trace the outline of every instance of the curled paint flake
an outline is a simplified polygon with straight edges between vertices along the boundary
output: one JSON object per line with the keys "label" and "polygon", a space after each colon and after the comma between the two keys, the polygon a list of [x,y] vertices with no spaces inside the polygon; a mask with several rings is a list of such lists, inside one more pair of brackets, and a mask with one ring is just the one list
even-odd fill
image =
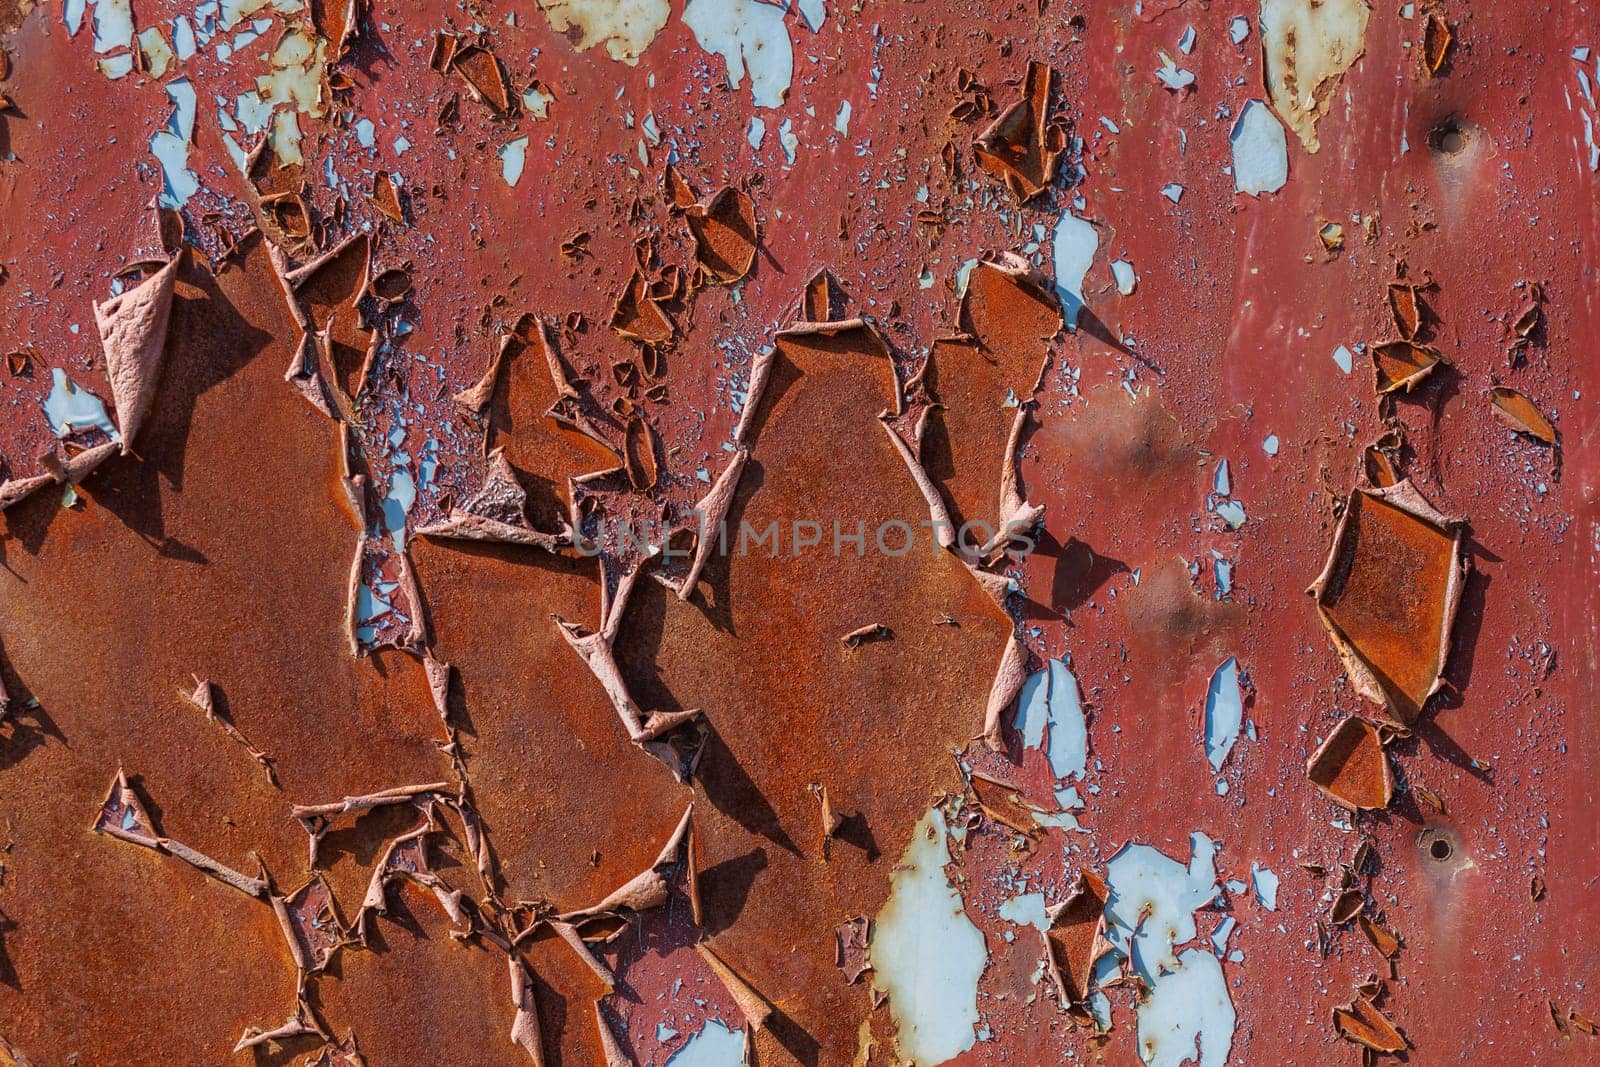
{"label": "curled paint flake", "polygon": [[234,1054],[271,1043],[279,1043],[301,1037],[316,1036],[327,1042],[332,1040],[301,992],[297,996],[295,1009],[285,1022],[275,1027],[265,1028],[250,1027],[245,1030],[233,1049]]}
{"label": "curled paint flake", "polygon": [[552,614],[552,619],[567,642],[584,660],[606,693],[633,742],[666,764],[682,782],[692,777],[704,742],[703,730],[697,720],[702,716],[699,709],[669,712],[641,710],[629,693],[614,655],[614,645],[628,598],[640,572],[635,568],[622,576],[613,599],[602,605],[601,629],[594,632]]}
{"label": "curled paint flake", "polygon": [[193,674],[194,688],[183,695],[184,699],[204,713],[208,722],[218,725],[231,740],[243,747],[262,768],[270,783],[276,788],[279,784],[271,757],[255,747],[229,718],[220,714],[216,707],[217,692],[212,682]]}
{"label": "curled paint flake", "polygon": [[94,312],[106,362],[121,431],[123,454],[128,454],[155,397],[164,357],[175,282],[182,255],[165,264],[161,269],[134,288],[94,306]]}
{"label": "curled paint flake", "polygon": [[754,201],[746,192],[726,186],[707,202],[689,207],[684,217],[695,240],[697,262],[705,277],[715,284],[729,285],[745,277],[753,265],[759,237]]}
{"label": "curled paint flake", "polygon": [[1380,810],[1387,807],[1393,795],[1393,774],[1378,730],[1365,720],[1353,716],[1343,719],[1307,761],[1307,777],[1321,790],[1336,802],[1351,810]]}
{"label": "curled paint flake", "polygon": [[1080,1013],[1091,992],[1091,983],[1097,962],[1113,948],[1106,936],[1106,906],[1109,890],[1103,878],[1085,868],[1080,873],[1073,891],[1055,906],[1047,909],[1048,925],[1041,933],[1046,949],[1046,957],[1052,980],[1064,1005],[1078,1007]]}
{"label": "curled paint flake", "polygon": [[302,886],[285,897],[272,893],[270,902],[279,921],[285,941],[298,968],[305,974],[319,974],[339,949],[351,940],[339,916],[331,890],[319,872]]}
{"label": "curled paint flake", "polygon": [[1365,997],[1358,995],[1348,1004],[1335,1007],[1332,1014],[1335,1031],[1344,1039],[1376,1052],[1390,1054],[1405,1052],[1407,1046],[1406,1041],[1390,1020]]}
{"label": "curled paint flake", "polygon": [[1066,141],[1063,129],[1048,118],[1053,72],[1047,64],[1032,60],[1028,66],[1021,99],[1009,107],[974,140],[974,152],[980,165],[993,176],[1001,180],[1020,202],[1026,202],[1041,193],[1053,181]]}
{"label": "curled paint flake", "polygon": [[747,981],[715,953],[706,941],[696,942],[695,950],[726,989],[744,1017],[746,1025],[749,1029],[757,1031],[762,1030],[773,1013],[772,1005],[749,985]]}
{"label": "curled paint flake", "polygon": [[1463,552],[1464,521],[1437,512],[1406,479],[1382,489],[1357,488],[1347,499],[1324,570],[1308,591],[1315,598],[1320,618],[1356,690],[1403,722],[1411,722],[1441,685],[1466,568]]}
{"label": "curled paint flake", "polygon": [[1556,444],[1556,432],[1554,426],[1534,402],[1521,392],[1507,387],[1493,387],[1488,392],[1492,407],[1497,417],[1513,430],[1548,445]]}
{"label": "curled paint flake", "polygon": [[525,1050],[536,1067],[542,1067],[544,1061],[533,982],[525,964],[514,955],[507,958],[511,990],[511,997],[515,1012],[509,1035],[511,1042]]}
{"label": "curled paint flake", "polygon": [[265,900],[268,890],[266,878],[247,876],[180,842],[159,834],[142,802],[120,767],[92,828],[96,831],[178,858],[205,874],[251,897]]}

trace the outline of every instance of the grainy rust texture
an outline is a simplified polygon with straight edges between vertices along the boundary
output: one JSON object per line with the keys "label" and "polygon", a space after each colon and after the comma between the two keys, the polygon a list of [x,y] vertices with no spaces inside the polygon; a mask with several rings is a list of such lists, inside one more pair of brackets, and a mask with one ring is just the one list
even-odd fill
{"label": "grainy rust texture", "polygon": [[371,0],[0,0],[0,1064],[813,1065],[1595,1062],[1600,983],[1595,676],[1600,592],[1596,450],[1600,11],[1585,3],[1139,0],[539,0],[387,5]]}

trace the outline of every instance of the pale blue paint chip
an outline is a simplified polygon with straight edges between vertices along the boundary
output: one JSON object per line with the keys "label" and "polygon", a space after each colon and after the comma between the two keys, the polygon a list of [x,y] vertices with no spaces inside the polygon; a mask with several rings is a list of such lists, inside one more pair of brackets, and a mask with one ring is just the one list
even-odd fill
{"label": "pale blue paint chip", "polygon": [[77,386],[61,368],[52,368],[52,389],[43,402],[44,411],[54,433],[63,438],[76,431],[96,429],[105,433],[113,440],[120,440],[120,435],[108,415],[103,401],[92,393]]}
{"label": "pale blue paint chip", "polygon": [[742,1031],[733,1030],[716,1019],[707,1019],[703,1027],[666,1061],[667,1067],[742,1067],[745,1061],[745,1037]]}
{"label": "pale blue paint chip", "polygon": [[998,914],[1007,921],[1019,926],[1031,925],[1043,932],[1049,928],[1050,920],[1045,907],[1043,893],[1027,893],[1010,898],[999,907]]}
{"label": "pale blue paint chip", "polygon": [[1056,292],[1062,304],[1065,322],[1069,332],[1075,332],[1080,311],[1084,307],[1083,292],[1084,280],[1092,264],[1099,242],[1098,232],[1092,224],[1066,210],[1059,218],[1053,232],[1052,249]]}
{"label": "pale blue paint chip", "polygon": [[1019,697],[1016,726],[1025,747],[1044,750],[1056,778],[1082,778],[1086,771],[1088,736],[1078,683],[1064,662],[1056,658],[1028,678]]}
{"label": "pale blue paint chip", "polygon": [[1286,135],[1283,126],[1263,101],[1254,99],[1246,102],[1230,134],[1232,162],[1236,191],[1254,196],[1281,189],[1288,177],[1288,159]]}
{"label": "pale blue paint chip", "polygon": [[1220,770],[1237,739],[1243,723],[1243,710],[1236,658],[1229,657],[1214,672],[1209,685],[1206,699],[1204,721],[1204,743],[1207,757],[1213,771]]}
{"label": "pale blue paint chip", "polygon": [[1277,911],[1277,896],[1280,882],[1279,878],[1272,870],[1253,863],[1251,877],[1252,887],[1255,898],[1262,907],[1269,911]]}

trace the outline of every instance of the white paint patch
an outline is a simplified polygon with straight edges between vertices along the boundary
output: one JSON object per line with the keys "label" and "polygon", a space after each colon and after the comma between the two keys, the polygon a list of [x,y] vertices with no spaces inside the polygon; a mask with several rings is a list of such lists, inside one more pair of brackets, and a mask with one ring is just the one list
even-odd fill
{"label": "white paint patch", "polygon": [[575,28],[579,31],[573,46],[581,50],[603,44],[609,57],[633,66],[666,24],[671,12],[670,0],[538,0],[553,30],[561,34]]}
{"label": "white paint patch", "polygon": [[140,31],[137,36],[139,49],[145,60],[145,67],[152,78],[159,79],[165,76],[176,61],[176,56],[159,28],[151,27]]}
{"label": "white paint patch", "polygon": [[1206,698],[1204,718],[1204,745],[1213,773],[1220,770],[1237,739],[1243,723],[1243,710],[1236,658],[1230,657],[1215,670],[1209,684]]}
{"label": "white paint patch", "polygon": [[97,429],[105,433],[113,440],[120,440],[120,435],[108,415],[103,401],[92,393],[77,386],[61,368],[52,368],[52,389],[43,402],[44,410],[53,432],[59,437],[66,437],[76,430]]}
{"label": "white paint patch", "polygon": [[1132,265],[1128,261],[1120,259],[1112,262],[1110,266],[1118,292],[1122,295],[1130,295],[1134,292],[1137,282],[1137,276]]}
{"label": "white paint patch", "polygon": [[752,116],[749,123],[746,138],[753,149],[758,150],[762,147],[766,131],[765,121],[759,116]]}
{"label": "white paint patch", "polygon": [[1364,52],[1364,35],[1370,13],[1365,0],[1261,0],[1259,23],[1269,99],[1274,110],[1296,132],[1308,153],[1318,152],[1317,122],[1328,112],[1330,101],[1344,74]]}
{"label": "white paint patch", "polygon": [[1263,448],[1267,455],[1272,456],[1276,456],[1280,449],[1280,441],[1276,434],[1271,434],[1266,437],[1263,442]]}
{"label": "white paint patch", "polygon": [[521,177],[526,163],[526,152],[529,140],[527,136],[515,139],[502,146],[498,151],[502,167],[502,175],[508,186],[515,188]]}
{"label": "white paint patch", "polygon": [[304,164],[304,158],[300,148],[300,132],[296,113],[291,111],[283,111],[276,114],[272,123],[269,139],[279,165],[284,167]]}
{"label": "white paint patch", "polygon": [[1098,232],[1092,224],[1074,215],[1069,209],[1063,211],[1054,229],[1053,238],[1053,263],[1057,295],[1063,307],[1065,321],[1069,332],[1075,332],[1079,313],[1083,307],[1083,284],[1098,248]]}
{"label": "white paint patch", "polygon": [[1343,345],[1338,345],[1334,351],[1333,358],[1341,371],[1346,374],[1351,373],[1353,363],[1352,354],[1349,348]]}
{"label": "white paint patch", "polygon": [[694,1035],[679,1050],[666,1060],[667,1067],[742,1067],[745,1062],[745,1037],[743,1031],[734,1031],[716,1019],[707,1019],[701,1030]]}
{"label": "white paint patch", "polygon": [[386,496],[381,506],[386,530],[392,536],[396,550],[403,550],[405,542],[405,532],[406,518],[416,499],[416,488],[414,480],[407,469],[398,468],[391,473]]}
{"label": "white paint patch", "polygon": [[177,56],[180,61],[191,58],[197,53],[197,44],[194,29],[189,19],[185,16],[178,16],[173,23],[172,39]]}
{"label": "white paint patch", "polygon": [[810,30],[814,33],[818,33],[826,20],[826,12],[824,0],[797,0],[798,11]]}
{"label": "white paint patch", "polygon": [[1225,954],[1227,941],[1237,924],[1236,918],[1226,915],[1217,925],[1210,937],[1214,953],[1220,957]]}
{"label": "white paint patch", "polygon": [[255,92],[240,93],[236,99],[235,111],[238,121],[247,133],[256,134],[265,129],[271,115],[272,105],[263,99]]}
{"label": "white paint patch", "polygon": [[[274,114],[269,135],[269,143],[280,167],[303,163],[297,114],[304,113],[314,117],[322,116],[321,86],[326,60],[326,43],[319,37],[315,41],[298,27],[286,32],[279,40],[270,57],[271,72],[256,78],[256,102],[250,105],[254,111],[264,107],[269,111],[282,105],[286,108]],[[251,126],[244,113],[247,93],[239,97],[239,119],[249,130]]]}
{"label": "white paint patch", "polygon": [[852,111],[851,101],[846,100],[841,102],[835,120],[834,127],[836,132],[842,136],[848,136],[850,122]]}
{"label": "white paint patch", "polygon": [[1158,55],[1161,60],[1161,65],[1156,72],[1156,76],[1165,88],[1178,93],[1194,85],[1196,77],[1192,71],[1177,66],[1173,58],[1164,51],[1158,51]]}
{"label": "white paint patch", "polygon": [[220,0],[220,24],[222,29],[230,31],[242,21],[267,7],[271,0]]}
{"label": "white paint patch", "polygon": [[793,70],[793,53],[783,7],[756,0],[688,0],[682,16],[701,48],[710,53],[721,55],[726,62],[728,87],[739,89],[748,71],[753,102],[758,107],[773,108],[780,107],[790,86]]}
{"label": "white paint patch", "polygon": [[1083,778],[1087,764],[1087,730],[1078,683],[1064,662],[1056,658],[1027,679],[1020,694],[1016,726],[1025,747],[1045,750],[1056,778]]}
{"label": "white paint patch", "polygon": [[104,76],[109,80],[116,80],[126,76],[133,71],[133,52],[124,52],[99,59],[96,64]]}
{"label": "white paint patch", "polygon": [[886,994],[898,1028],[897,1046],[900,1057],[921,1067],[944,1063],[974,1046],[979,1018],[977,1000],[978,984],[988,959],[983,936],[966,915],[960,893],[949,883],[943,868],[950,859],[945,818],[938,808],[931,809],[915,828],[909,845],[892,878],[890,897],[877,918],[870,951],[874,989]]}
{"label": "white paint patch", "polygon": [[159,206],[175,210],[181,208],[199,188],[198,176],[187,166],[192,139],[197,103],[196,92],[187,78],[179,78],[167,84],[166,91],[175,108],[166,128],[154,134],[150,141],[150,150],[161,165],[163,176],[163,187],[159,197]]}
{"label": "white paint patch", "polygon": [[1246,101],[1230,135],[1236,191],[1258,196],[1264,192],[1275,192],[1286,183],[1288,175],[1287,141],[1285,131],[1277,118],[1261,100]]}
{"label": "white paint patch", "polygon": [[1162,976],[1138,1008],[1138,1042],[1142,1061],[1149,1067],[1177,1067],[1198,1060],[1198,1067],[1226,1067],[1237,1015],[1230,1000],[1221,964],[1212,953],[1198,947],[1183,952],[1174,970]]}

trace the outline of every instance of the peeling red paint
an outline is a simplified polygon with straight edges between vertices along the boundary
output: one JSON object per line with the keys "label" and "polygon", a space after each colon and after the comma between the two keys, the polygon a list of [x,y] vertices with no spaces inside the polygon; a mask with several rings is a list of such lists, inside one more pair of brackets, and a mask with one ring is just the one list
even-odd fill
{"label": "peeling red paint", "polygon": [[[1597,635],[1594,332],[1597,49],[1581,13],[1467,1],[1370,8],[1357,50],[1264,57],[1260,5],[1017,3],[888,5],[711,3],[616,24],[581,2],[479,7],[261,4],[211,35],[193,3],[131,0],[133,40],[117,42],[117,3],[0,8],[0,309],[0,559],[0,1061],[187,1062],[662,1064],[711,1020],[748,1036],[760,1063],[896,1063],[895,1017],[870,983],[874,927],[913,829],[935,803],[952,813],[950,880],[987,951],[966,1062],[1138,1061],[1160,992],[1129,958],[1097,975],[1107,863],[1130,841],[1182,860],[1198,831],[1216,843],[1217,897],[1196,910],[1193,950],[1216,958],[1233,1013],[1228,1062],[1337,1063],[1363,1048],[1445,1063],[1508,1047],[1541,1064],[1593,1058],[1595,725],[1585,711]],[[1088,733],[1085,771],[1062,778],[1016,721],[1029,676],[1050,658],[1070,667]],[[1249,100],[1284,109],[1288,179],[1276,192],[1237,196],[1233,123]],[[1219,772],[1205,758],[1212,679],[1234,660],[1242,720]],[[119,433],[46,417],[57,373],[102,402]],[[1068,214],[1095,238],[1084,282],[1056,277]],[[644,872],[664,879],[651,904],[574,917]],[[705,43],[738,11],[764,44],[721,56]],[[1278,60],[1318,79],[1293,99],[1266,80]],[[781,40],[794,52],[787,92],[770,84]],[[1015,918],[1034,894],[1048,917],[1040,935]]]}

